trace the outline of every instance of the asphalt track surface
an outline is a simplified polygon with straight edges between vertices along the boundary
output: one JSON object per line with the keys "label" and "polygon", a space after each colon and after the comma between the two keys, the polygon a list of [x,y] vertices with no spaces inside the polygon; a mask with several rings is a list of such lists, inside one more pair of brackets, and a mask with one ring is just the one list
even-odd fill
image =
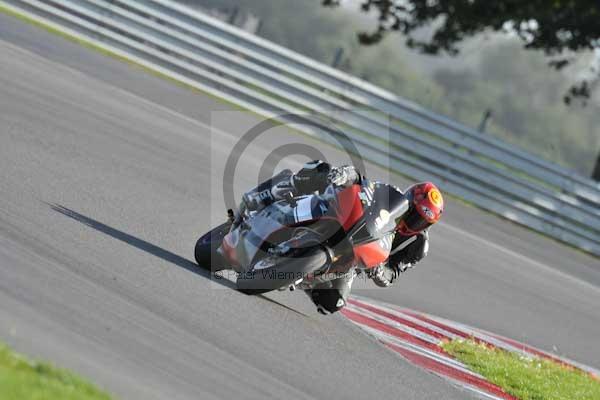
{"label": "asphalt track surface", "polygon": [[[259,398],[353,398],[464,399],[470,395],[400,359],[339,316],[321,317],[302,293],[281,292],[251,298],[235,291],[227,280],[212,280],[193,264],[193,246],[197,236],[223,217],[220,169],[237,139],[259,119],[252,115],[216,113],[233,107],[158,78],[9,17],[0,16],[0,293],[0,339],[29,354],[48,359],[82,373],[124,399]],[[392,289],[377,289],[369,282],[357,281],[357,293],[462,322],[511,337],[599,368],[600,354],[600,261],[475,209],[449,201],[444,223],[433,229],[431,255]],[[280,127],[257,140],[248,155],[241,158],[234,184],[239,192],[257,181],[257,171],[270,149],[291,142],[317,146],[332,161],[344,161],[344,155]],[[299,165],[300,157],[271,166]],[[383,171],[368,167],[371,177],[384,176]],[[392,180],[403,187],[408,181],[393,176]],[[217,121],[220,128],[211,134],[209,126]]]}

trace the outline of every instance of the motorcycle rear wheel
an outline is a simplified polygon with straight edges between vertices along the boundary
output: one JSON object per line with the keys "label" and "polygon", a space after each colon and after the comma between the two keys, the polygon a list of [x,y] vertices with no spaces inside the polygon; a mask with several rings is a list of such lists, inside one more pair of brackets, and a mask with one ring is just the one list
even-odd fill
{"label": "motorcycle rear wheel", "polygon": [[229,231],[231,226],[231,222],[225,222],[199,238],[195,246],[195,258],[199,266],[204,269],[210,271],[219,271],[228,268],[226,260],[217,251],[222,242],[223,238]]}
{"label": "motorcycle rear wheel", "polygon": [[328,255],[324,248],[317,246],[309,248],[292,258],[288,257],[283,257],[276,260],[275,266],[263,269],[254,270],[240,274],[237,279],[237,284],[238,290],[246,294],[253,295],[261,294],[294,284],[300,279],[326,265],[329,261]]}

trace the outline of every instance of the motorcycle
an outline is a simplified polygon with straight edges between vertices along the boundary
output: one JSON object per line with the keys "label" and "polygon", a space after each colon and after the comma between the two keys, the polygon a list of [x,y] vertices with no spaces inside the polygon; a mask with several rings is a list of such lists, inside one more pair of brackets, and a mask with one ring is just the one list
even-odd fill
{"label": "motorcycle", "polygon": [[[195,249],[195,257],[200,267],[214,271],[233,269],[237,274],[237,286],[240,291],[249,294],[258,294],[276,290],[295,289],[310,290],[315,286],[355,272],[368,272],[388,259],[390,252],[395,228],[409,209],[408,199],[390,186],[362,178],[360,182],[345,188],[329,185],[323,193],[295,197],[290,194],[283,199],[274,202],[255,212],[241,206],[237,218],[233,218],[233,212],[229,210],[229,221],[215,228],[198,239]],[[247,194],[257,194],[258,187]]]}

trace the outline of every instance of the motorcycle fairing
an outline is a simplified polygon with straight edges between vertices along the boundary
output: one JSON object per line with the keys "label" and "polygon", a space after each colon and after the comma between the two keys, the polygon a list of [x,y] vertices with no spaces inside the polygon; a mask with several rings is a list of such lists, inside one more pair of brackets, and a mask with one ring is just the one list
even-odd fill
{"label": "motorcycle fairing", "polygon": [[375,239],[379,239],[391,232],[394,232],[399,221],[409,209],[409,201],[399,190],[387,184],[377,182],[370,185],[373,195],[373,199],[370,205],[366,207],[364,216],[366,228],[370,235]]}
{"label": "motorcycle fairing", "polygon": [[393,238],[393,234],[387,234],[379,240],[361,245],[354,248],[355,255],[366,268],[372,268],[377,266],[384,262],[388,259],[391,250],[391,246]]}
{"label": "motorcycle fairing", "polygon": [[346,232],[350,231],[353,226],[363,217],[364,211],[362,202],[359,194],[362,188],[361,185],[355,184],[338,192],[336,196],[336,205],[335,209],[336,213],[336,218]]}
{"label": "motorcycle fairing", "polygon": [[354,246],[354,253],[357,259],[367,268],[372,268],[386,261],[389,255],[397,223],[409,209],[408,199],[397,189],[386,184],[376,182],[364,184],[360,196],[364,204],[364,215],[349,234],[351,242]]}
{"label": "motorcycle fairing", "polygon": [[290,238],[297,226],[311,226],[315,231],[319,231],[330,241],[335,237],[324,232],[325,227],[332,228],[327,224],[318,224],[319,220],[330,220],[342,228],[341,234],[347,238],[342,241],[353,247],[354,259],[367,268],[375,267],[387,259],[391,250],[391,245],[396,224],[404,215],[409,207],[408,201],[400,191],[389,185],[380,183],[371,183],[366,181],[338,191],[332,186],[328,187],[323,196],[314,195],[302,196],[290,201],[277,201],[251,216],[251,229],[240,229],[247,226],[245,222],[226,236],[222,244],[223,254],[236,266],[248,266],[260,258],[259,252]]}
{"label": "motorcycle fairing", "polygon": [[260,250],[265,250],[265,244],[273,243],[277,245],[281,240],[274,239],[274,235],[285,236],[285,230],[293,229],[298,226],[307,224],[320,218],[327,213],[329,207],[327,201],[316,195],[309,195],[296,198],[293,203],[282,201],[275,202],[256,213],[252,217],[251,229],[241,229],[243,224],[226,235],[222,245],[224,255],[237,266],[247,266],[252,264]]}

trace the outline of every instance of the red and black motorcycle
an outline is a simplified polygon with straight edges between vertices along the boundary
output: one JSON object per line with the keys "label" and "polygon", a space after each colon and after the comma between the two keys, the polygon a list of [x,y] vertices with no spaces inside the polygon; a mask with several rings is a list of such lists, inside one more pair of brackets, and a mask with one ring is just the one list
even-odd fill
{"label": "red and black motorcycle", "polygon": [[320,283],[354,273],[355,269],[368,270],[377,266],[389,257],[395,228],[409,209],[408,200],[398,191],[386,184],[364,180],[343,189],[330,184],[323,194],[292,197],[277,201],[258,211],[243,210],[236,223],[230,222],[223,224],[200,238],[196,244],[195,257],[201,267],[214,271],[226,269],[232,269],[238,273],[237,284],[239,290],[252,295],[289,287],[308,290]]}

